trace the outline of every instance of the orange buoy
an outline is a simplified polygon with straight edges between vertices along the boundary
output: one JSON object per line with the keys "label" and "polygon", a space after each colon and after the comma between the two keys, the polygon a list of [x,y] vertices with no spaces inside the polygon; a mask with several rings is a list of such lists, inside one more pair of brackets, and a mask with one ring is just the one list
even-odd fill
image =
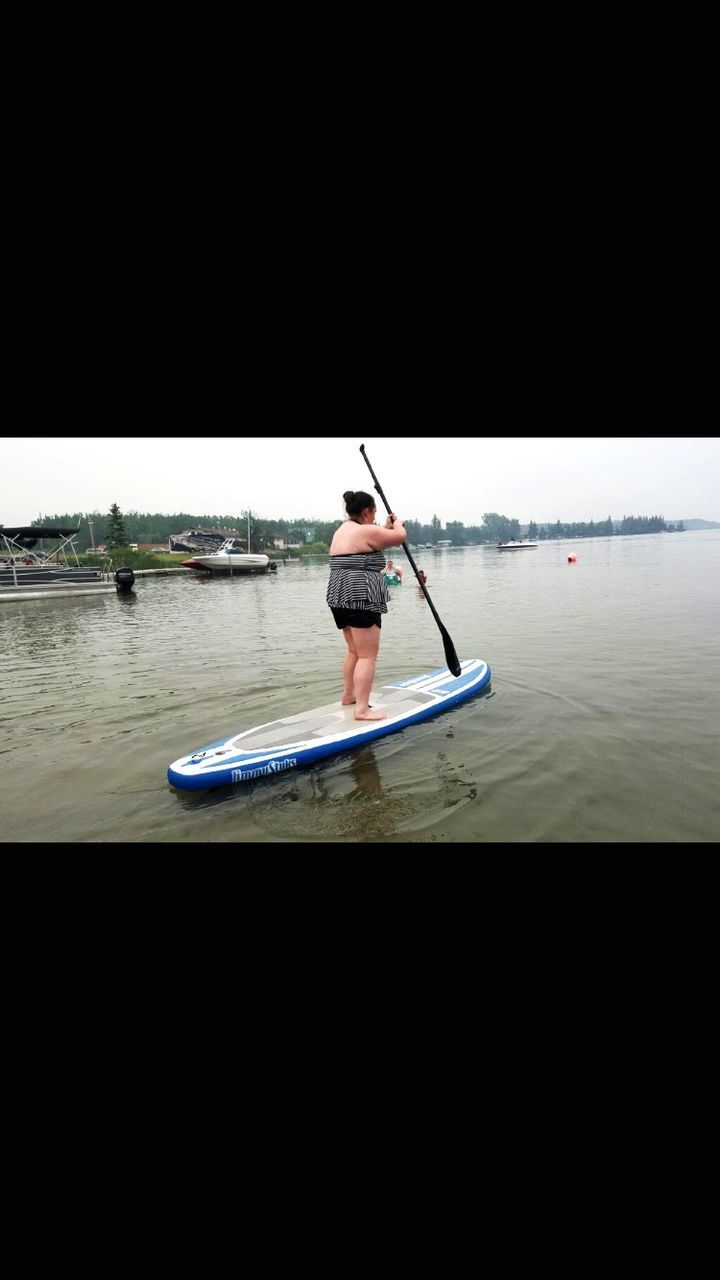
{"label": "orange buoy", "polygon": [[572,554],[568,556],[568,563],[575,563],[576,561],[576,555]]}

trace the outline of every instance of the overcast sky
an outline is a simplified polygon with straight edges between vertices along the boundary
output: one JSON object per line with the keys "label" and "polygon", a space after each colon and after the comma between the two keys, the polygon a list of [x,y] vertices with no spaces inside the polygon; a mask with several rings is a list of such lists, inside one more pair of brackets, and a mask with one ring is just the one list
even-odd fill
{"label": "overcast sky", "polygon": [[659,514],[667,519],[690,518],[720,520],[720,441],[716,438],[670,438],[434,437],[365,436],[336,438],[198,437],[187,439],[179,437],[83,438],[6,438],[0,447],[0,521],[7,526],[30,523],[35,517],[94,510],[105,513],[115,501],[122,511],[234,515],[248,509],[261,518],[314,517],[327,520],[345,518],[341,494],[347,489],[372,491],[373,481],[358,447],[362,442],[391,507],[398,516],[428,522],[436,513],[444,525],[450,519],[480,525],[484,511],[528,521],[579,521]]}

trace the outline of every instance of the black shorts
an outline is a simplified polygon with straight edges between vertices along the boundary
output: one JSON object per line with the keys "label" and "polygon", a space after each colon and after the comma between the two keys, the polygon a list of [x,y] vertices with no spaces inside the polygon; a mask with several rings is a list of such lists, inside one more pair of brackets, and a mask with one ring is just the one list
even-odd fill
{"label": "black shorts", "polygon": [[375,625],[381,628],[381,614],[365,610],[338,608],[330,607],[338,630],[347,627],[369,628]]}

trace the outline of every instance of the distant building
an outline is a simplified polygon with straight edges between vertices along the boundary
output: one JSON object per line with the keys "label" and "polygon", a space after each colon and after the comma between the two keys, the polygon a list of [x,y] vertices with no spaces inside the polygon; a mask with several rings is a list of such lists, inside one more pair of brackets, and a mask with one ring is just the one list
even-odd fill
{"label": "distant building", "polygon": [[245,542],[236,529],[220,529],[192,528],[177,534],[169,534],[169,549],[173,552],[196,552],[205,551],[214,552],[228,538],[232,537]]}

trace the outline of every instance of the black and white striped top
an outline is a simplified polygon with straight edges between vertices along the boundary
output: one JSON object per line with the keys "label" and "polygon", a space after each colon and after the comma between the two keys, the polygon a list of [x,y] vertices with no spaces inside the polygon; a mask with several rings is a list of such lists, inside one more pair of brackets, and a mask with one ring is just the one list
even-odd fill
{"label": "black and white striped top", "polygon": [[384,577],[386,558],[381,551],[372,551],[329,556],[330,573],[326,597],[327,604],[332,608],[367,610],[381,614],[387,612],[387,593]]}

